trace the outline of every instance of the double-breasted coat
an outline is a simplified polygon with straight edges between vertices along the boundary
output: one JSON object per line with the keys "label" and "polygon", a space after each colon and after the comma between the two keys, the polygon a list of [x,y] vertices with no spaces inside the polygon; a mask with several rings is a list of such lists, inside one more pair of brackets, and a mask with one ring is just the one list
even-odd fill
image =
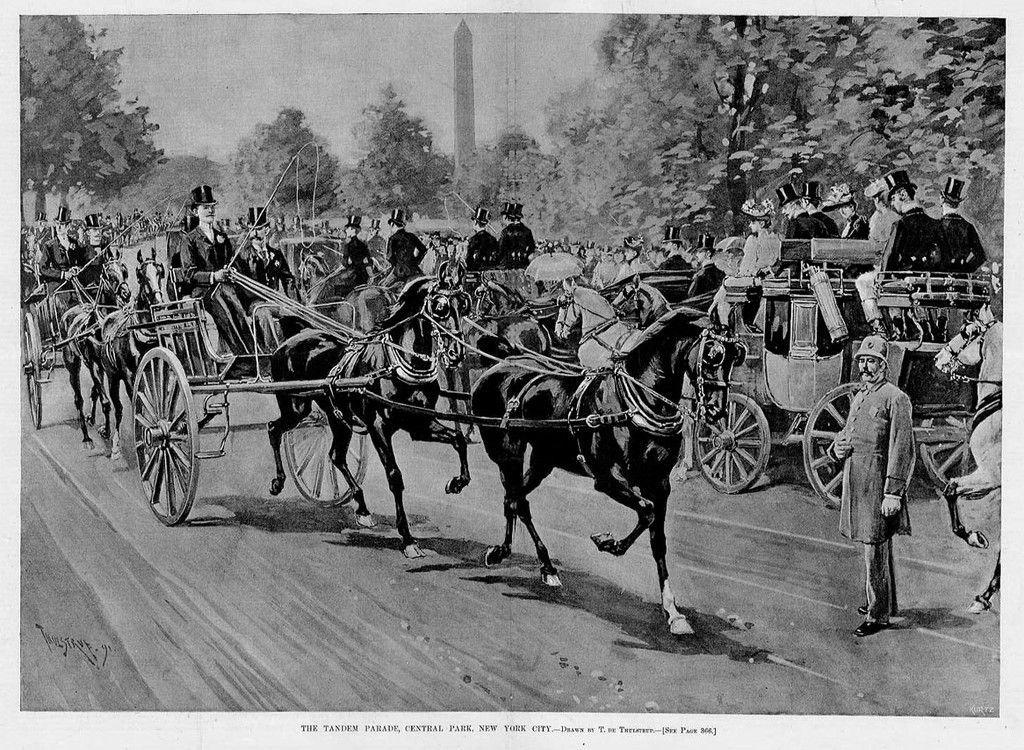
{"label": "double-breasted coat", "polygon": [[420,265],[428,250],[418,237],[402,228],[398,228],[389,238],[387,244],[387,260],[390,264],[394,278],[402,280],[411,278],[423,274]]}
{"label": "double-breasted coat", "polygon": [[964,273],[974,272],[985,262],[986,256],[977,230],[974,225],[960,214],[953,212],[944,215],[940,221],[943,233],[946,239],[948,256],[945,260],[945,270]]}
{"label": "double-breasted coat", "polygon": [[[866,386],[854,396],[847,422],[840,434],[848,437],[852,444],[852,452],[843,462],[842,502],[840,513],[840,531],[843,536],[859,542],[880,543],[897,534],[910,534],[910,524],[906,494],[914,464],[915,449],[912,418],[912,406],[908,395],[890,382]],[[881,514],[881,503],[886,494],[899,496],[902,500],[899,512],[887,518]],[[834,444],[830,449],[835,457]]]}
{"label": "double-breasted coat", "polygon": [[467,245],[466,258],[466,268],[469,272],[488,270],[495,267],[499,259],[499,242],[487,229],[482,229],[469,238]]}

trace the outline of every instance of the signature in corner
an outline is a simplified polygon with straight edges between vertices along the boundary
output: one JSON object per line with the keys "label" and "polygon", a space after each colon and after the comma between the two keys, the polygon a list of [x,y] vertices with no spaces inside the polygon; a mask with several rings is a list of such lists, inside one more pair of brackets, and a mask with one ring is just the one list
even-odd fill
{"label": "signature in corner", "polygon": [[107,659],[112,648],[107,643],[96,646],[83,639],[64,636],[56,636],[47,632],[43,626],[36,622],[35,626],[39,631],[51,653],[58,653],[67,658],[69,652],[78,652],[85,658],[87,662],[97,669],[105,666]]}

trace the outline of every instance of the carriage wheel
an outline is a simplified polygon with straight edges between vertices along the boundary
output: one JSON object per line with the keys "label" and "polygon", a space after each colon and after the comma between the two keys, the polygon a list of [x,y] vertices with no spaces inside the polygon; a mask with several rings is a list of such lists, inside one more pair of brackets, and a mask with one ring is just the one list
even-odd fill
{"label": "carriage wheel", "polygon": [[162,523],[169,526],[177,525],[187,518],[196,494],[199,472],[199,431],[190,387],[180,361],[173,353],[161,346],[146,352],[139,366],[134,383],[134,443],[138,460],[138,467],[149,507]]}
{"label": "carriage wheel", "polygon": [[706,479],[716,490],[728,494],[739,493],[753,485],[763,473],[769,459],[771,443],[771,432],[766,418],[762,410],[754,400],[740,393],[729,393],[725,416],[714,424],[696,422],[694,429],[694,447],[699,468]]}
{"label": "carriage wheel", "polygon": [[814,491],[828,506],[839,507],[841,501],[843,469],[841,465],[830,457],[827,452],[838,433],[845,427],[854,396],[861,386],[858,382],[844,383],[824,395],[809,413],[803,439],[803,452],[805,472]]}
{"label": "carriage wheel", "polygon": [[[320,409],[314,405],[309,416],[297,426],[282,436],[282,448],[289,473],[301,496],[323,507],[335,507],[345,500],[349,486],[343,474],[334,465],[329,455],[333,437],[328,420]],[[358,485],[366,475],[368,451],[366,434],[353,433],[346,459],[348,467]]]}
{"label": "carriage wheel", "polygon": [[40,334],[37,321],[32,312],[25,312],[23,328],[23,353],[28,401],[32,422],[35,429],[40,429],[42,422],[42,388],[39,381],[42,368],[42,350]]}
{"label": "carriage wheel", "polygon": [[929,478],[938,489],[944,489],[952,478],[969,474],[975,470],[976,464],[969,445],[970,431],[970,418],[961,414],[939,418],[925,418],[917,421],[916,429],[919,455]]}

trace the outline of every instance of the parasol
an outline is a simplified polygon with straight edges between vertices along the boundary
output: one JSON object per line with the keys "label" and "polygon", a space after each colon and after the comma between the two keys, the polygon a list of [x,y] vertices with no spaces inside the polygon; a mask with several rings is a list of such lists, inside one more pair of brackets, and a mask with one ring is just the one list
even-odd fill
{"label": "parasol", "polygon": [[539,255],[532,260],[526,270],[526,274],[536,281],[560,281],[580,275],[582,271],[582,265],[576,257],[566,252],[553,252]]}

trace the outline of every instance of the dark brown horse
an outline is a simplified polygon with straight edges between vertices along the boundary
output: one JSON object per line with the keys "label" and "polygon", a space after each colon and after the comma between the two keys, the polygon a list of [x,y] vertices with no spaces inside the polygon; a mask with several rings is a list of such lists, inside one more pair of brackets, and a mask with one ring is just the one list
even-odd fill
{"label": "dark brown horse", "polygon": [[309,328],[287,339],[271,358],[271,370],[274,381],[365,377],[371,381],[364,391],[327,390],[314,396],[283,393],[277,396],[281,416],[267,425],[277,471],[269,491],[276,496],[283,488],[285,477],[280,450],[282,434],[295,427],[308,415],[314,401],[326,417],[333,434],[331,459],[350,485],[346,500],[355,500],[358,523],[365,526],[375,525],[362,493],[345,461],[354,430],[367,431],[384,467],[396,508],[396,524],[407,558],[423,556],[410,530],[403,502],[404,482],[392,445],[392,437],[399,429],[408,432],[413,440],[448,443],[454,447],[460,459],[460,474],[447,482],[446,493],[459,493],[470,481],[465,437],[429,415],[388,406],[392,404],[433,410],[439,397],[438,368],[455,365],[463,354],[454,337],[459,331],[466,306],[464,291],[439,279],[419,277],[406,284],[389,314],[368,337],[348,342],[336,334]]}
{"label": "dark brown horse", "polygon": [[673,634],[693,633],[685,617],[677,610],[667,577],[665,525],[670,475],[681,446],[682,413],[678,407],[685,378],[694,385],[696,418],[714,421],[723,415],[731,368],[745,357],[744,347],[728,334],[697,325],[692,310],[670,312],[651,325],[627,353],[622,353],[613,368],[577,376],[539,375],[512,359],[490,368],[472,390],[472,412],[485,417],[562,422],[540,426],[481,427],[480,433],[488,455],[497,464],[504,489],[505,539],[485,551],[484,564],[494,565],[509,557],[516,520],[523,522],[537,549],[543,583],[554,587],[562,584],[532,520],[528,496],[556,468],[594,478],[594,488],[637,513],[636,527],[621,540],[604,533],[591,535],[599,550],[618,556],[624,554],[644,531],[649,531],[652,553],[656,563],[664,611]]}

